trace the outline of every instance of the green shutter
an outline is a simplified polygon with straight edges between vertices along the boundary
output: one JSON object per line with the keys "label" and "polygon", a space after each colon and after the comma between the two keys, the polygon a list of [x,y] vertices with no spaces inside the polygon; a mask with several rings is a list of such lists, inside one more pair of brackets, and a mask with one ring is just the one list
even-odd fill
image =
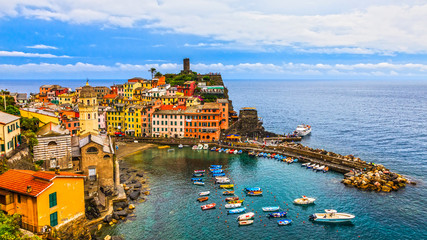
{"label": "green shutter", "polygon": [[52,227],[56,227],[54,226],[58,225],[58,219],[57,212],[50,214],[50,224]]}
{"label": "green shutter", "polygon": [[1,151],[5,151],[5,145],[3,144],[1,144]]}
{"label": "green shutter", "polygon": [[56,191],[55,193],[49,194],[49,204],[50,208],[51,208],[57,205],[57,198]]}

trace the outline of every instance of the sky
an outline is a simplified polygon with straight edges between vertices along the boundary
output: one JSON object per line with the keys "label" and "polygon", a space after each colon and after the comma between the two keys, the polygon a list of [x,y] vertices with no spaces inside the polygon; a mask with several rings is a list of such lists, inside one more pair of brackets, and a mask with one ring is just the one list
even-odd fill
{"label": "sky", "polygon": [[190,58],[192,70],[201,73],[218,72],[228,79],[427,79],[427,1],[411,0],[404,1],[390,0],[307,0],[303,1],[287,0],[184,0],[0,0],[0,79],[125,79],[135,77],[150,78],[149,69],[153,67],[162,73],[178,73],[182,68],[182,58]]}

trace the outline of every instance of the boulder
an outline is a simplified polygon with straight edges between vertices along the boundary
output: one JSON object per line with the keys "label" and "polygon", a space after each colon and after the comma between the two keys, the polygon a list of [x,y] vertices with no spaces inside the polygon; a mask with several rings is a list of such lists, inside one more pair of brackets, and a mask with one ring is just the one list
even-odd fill
{"label": "boulder", "polygon": [[113,240],[124,240],[124,238],[120,236],[114,236],[110,239]]}
{"label": "boulder", "polygon": [[103,221],[109,223],[107,222],[111,222],[113,218],[112,215],[113,214],[110,214],[105,216]]}
{"label": "boulder", "polygon": [[126,217],[128,214],[129,213],[125,210],[120,210],[122,211],[117,211],[113,213],[116,214],[120,217]]}
{"label": "boulder", "polygon": [[135,188],[141,188],[142,186],[143,185],[139,182],[138,182],[132,187]]}
{"label": "boulder", "polygon": [[114,224],[114,220],[119,220],[120,218],[117,214],[116,212],[113,212],[112,217],[113,219],[112,220]]}
{"label": "boulder", "polygon": [[97,228],[98,232],[102,227],[102,224],[98,224]]}
{"label": "boulder", "polygon": [[111,236],[110,235],[106,235],[104,238],[104,240],[111,240]]}
{"label": "boulder", "polygon": [[382,186],[382,191],[385,192],[390,192],[391,191],[391,187],[386,186]]}
{"label": "boulder", "polygon": [[136,176],[141,177],[145,176],[144,175],[143,172],[138,172],[136,175]]}
{"label": "boulder", "polygon": [[132,203],[131,205],[130,203],[129,208],[131,210],[135,209],[135,207]]}
{"label": "boulder", "polygon": [[133,191],[129,194],[129,198],[132,200],[137,200],[140,195],[140,191],[139,190],[135,190]]}
{"label": "boulder", "polygon": [[120,208],[123,209],[127,208],[129,204],[125,201],[121,201],[119,202],[115,202],[113,206],[114,211],[119,211],[116,209]]}

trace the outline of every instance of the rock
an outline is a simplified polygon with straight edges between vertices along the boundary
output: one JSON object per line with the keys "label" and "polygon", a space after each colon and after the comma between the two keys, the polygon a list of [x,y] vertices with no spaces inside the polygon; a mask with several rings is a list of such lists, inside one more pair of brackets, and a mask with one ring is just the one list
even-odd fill
{"label": "rock", "polygon": [[112,215],[113,214],[110,214],[105,216],[103,221],[109,223],[107,222],[111,222],[113,218]]}
{"label": "rock", "polygon": [[98,224],[97,228],[98,230],[98,231],[102,228],[102,224]]}
{"label": "rock", "polygon": [[149,195],[151,193],[148,191],[144,191],[144,195]]}
{"label": "rock", "polygon": [[102,186],[100,187],[101,193],[102,191],[105,195],[106,196],[112,196],[114,191],[113,187],[111,186]]}
{"label": "rock", "polygon": [[[108,223],[110,224],[108,225],[113,226],[114,224],[114,222],[112,221]],[[114,219],[113,218],[113,220],[114,220]]]}
{"label": "rock", "polygon": [[135,188],[141,188],[142,186],[143,185],[139,182],[138,182],[132,187]]}
{"label": "rock", "polygon": [[132,203],[131,205],[130,203],[129,208],[131,210],[135,209],[135,207]]}
{"label": "rock", "polygon": [[118,222],[118,218],[117,220],[113,218],[112,221],[113,224],[116,224]]}
{"label": "rock", "polygon": [[133,191],[129,194],[129,198],[132,200],[137,200],[140,195],[140,191],[139,190],[135,190]]}
{"label": "rock", "polygon": [[109,235],[108,235],[104,237],[104,240],[111,240],[111,236]]}
{"label": "rock", "polygon": [[406,184],[404,183],[400,183],[397,185],[401,188],[406,187]]}
{"label": "rock", "polygon": [[124,238],[120,236],[114,236],[110,239],[113,240],[124,240]]}
{"label": "rock", "polygon": [[129,214],[128,213],[126,210],[123,210],[114,212],[116,214],[120,217],[125,217]]}
{"label": "rock", "polygon": [[382,186],[382,191],[385,192],[390,192],[391,191],[391,187],[386,186]]}
{"label": "rock", "polygon": [[121,218],[115,213],[117,212],[113,212],[112,217],[113,219],[112,220],[114,223],[114,220],[118,220]]}
{"label": "rock", "polygon": [[144,175],[142,172],[138,172],[136,175],[136,176],[141,177],[145,176]]}
{"label": "rock", "polygon": [[129,182],[132,184],[134,184],[138,182],[138,181],[134,179]]}
{"label": "rock", "polygon": [[118,211],[124,210],[120,207],[115,210]]}
{"label": "rock", "polygon": [[126,191],[130,189],[130,187],[126,186],[127,187],[124,187],[125,192]]}
{"label": "rock", "polygon": [[119,202],[115,202],[113,206],[114,211],[118,211],[119,208],[123,209],[127,208],[129,204],[125,201],[121,201]]}

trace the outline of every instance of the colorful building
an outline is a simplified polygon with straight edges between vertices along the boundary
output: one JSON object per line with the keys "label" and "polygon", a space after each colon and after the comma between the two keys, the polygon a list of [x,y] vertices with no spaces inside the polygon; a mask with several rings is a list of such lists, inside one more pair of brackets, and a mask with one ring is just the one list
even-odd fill
{"label": "colorful building", "polygon": [[98,108],[97,95],[93,87],[89,86],[86,82],[86,86],[82,87],[80,94],[79,102],[78,107],[79,107],[80,123],[80,130],[79,134],[83,135],[92,134],[98,134],[99,127],[98,126]]}
{"label": "colorful building", "polygon": [[177,89],[178,92],[184,93],[184,96],[193,96],[196,86],[196,85],[194,81],[186,81],[183,86],[178,86]]}
{"label": "colorful building", "polygon": [[94,92],[95,91],[97,95],[97,99],[98,99],[100,103],[105,95],[110,94],[111,91],[110,88],[109,88],[105,86],[95,86],[94,88]]}
{"label": "colorful building", "polygon": [[162,102],[163,105],[174,105],[178,104],[178,97],[176,96],[170,96],[164,95],[159,98]]}
{"label": "colorful building", "polygon": [[159,110],[153,113],[152,124],[152,137],[164,137],[183,138],[185,135],[184,128],[185,130],[185,117],[184,113],[187,107],[183,106],[162,105]]}
{"label": "colorful building", "polygon": [[74,91],[74,93],[66,93],[58,95],[59,101],[59,105],[65,104],[69,104],[71,105],[77,102],[77,95]]}
{"label": "colorful building", "polygon": [[144,108],[140,105],[131,105],[126,108],[124,114],[125,122],[124,127],[124,131],[126,135],[135,136],[142,136],[141,114],[142,109]]}
{"label": "colorful building", "polygon": [[142,136],[152,136],[152,127],[151,129],[153,113],[158,109],[161,107],[161,101],[159,100],[153,100],[151,101],[146,103],[143,107],[143,109],[141,113],[141,120]]}
{"label": "colorful building", "polygon": [[107,131],[109,135],[114,135],[116,131],[117,132],[120,132],[124,131],[125,117],[124,110],[125,104],[115,104],[113,107],[109,108],[106,112],[106,119]]}
{"label": "colorful building", "polygon": [[6,113],[0,111],[0,156],[10,156],[13,150],[21,144],[21,140],[20,117]]}
{"label": "colorful building", "polygon": [[84,186],[84,176],[82,175],[65,172],[54,172],[42,171],[38,172],[27,170],[17,170],[11,169],[0,176],[0,209],[10,215],[15,214],[21,214],[21,228],[34,232],[41,232],[49,227],[56,228],[66,225],[85,215]]}
{"label": "colorful building", "polygon": [[125,99],[130,100],[134,99],[133,98],[134,89],[139,88],[137,87],[142,87],[142,84],[139,82],[128,82],[124,84],[123,85],[124,91],[124,95]]}
{"label": "colorful building", "polygon": [[56,112],[47,111],[34,108],[22,108],[21,107],[20,112],[21,117],[32,118],[34,117],[39,119],[40,122],[39,125],[42,126],[50,122],[57,124],[60,124],[60,119]]}

